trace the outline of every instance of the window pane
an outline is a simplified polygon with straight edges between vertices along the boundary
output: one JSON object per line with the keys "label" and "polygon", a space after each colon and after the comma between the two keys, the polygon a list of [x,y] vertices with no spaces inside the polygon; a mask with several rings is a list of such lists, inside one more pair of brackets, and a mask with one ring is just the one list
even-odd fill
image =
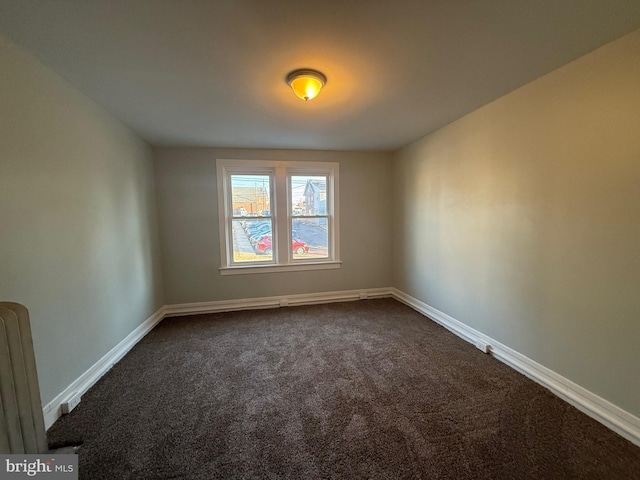
{"label": "window pane", "polygon": [[271,261],[273,258],[271,241],[272,227],[272,223],[271,219],[246,219],[232,220],[233,233],[233,262],[250,262]]}
{"label": "window pane", "polygon": [[231,175],[232,213],[234,217],[261,216],[270,216],[270,177],[267,175]]}
{"label": "window pane", "polygon": [[292,220],[292,243],[293,259],[328,258],[328,217],[320,217],[318,218],[301,218]]}
{"label": "window pane", "polygon": [[291,213],[294,216],[302,216],[327,215],[327,197],[326,193],[327,181],[327,176],[291,176],[291,200],[292,198]]}

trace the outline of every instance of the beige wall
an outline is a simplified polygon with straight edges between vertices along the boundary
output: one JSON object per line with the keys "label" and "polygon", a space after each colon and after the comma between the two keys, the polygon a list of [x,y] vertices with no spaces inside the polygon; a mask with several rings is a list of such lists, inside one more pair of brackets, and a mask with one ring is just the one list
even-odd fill
{"label": "beige wall", "polygon": [[163,304],[162,297],[151,153],[147,145],[90,100],[32,57],[0,36],[0,224],[0,300],[20,302],[30,311],[43,405],[50,401]]}
{"label": "beige wall", "polygon": [[397,152],[395,165],[394,286],[490,336],[640,417],[640,384],[637,370],[640,365],[640,30],[606,46],[527,85]]}
{"label": "beige wall", "polygon": [[[166,300],[170,304],[246,298],[379,287],[389,287],[391,279],[391,261],[388,254],[391,248],[391,233],[388,227],[390,223],[391,155],[387,153],[369,153],[281,150],[252,150],[197,148],[159,148],[154,151],[164,269]],[[220,256],[216,178],[216,158],[237,159],[253,159],[339,162],[340,214],[340,241],[342,268],[331,270],[224,276],[219,274]]]}

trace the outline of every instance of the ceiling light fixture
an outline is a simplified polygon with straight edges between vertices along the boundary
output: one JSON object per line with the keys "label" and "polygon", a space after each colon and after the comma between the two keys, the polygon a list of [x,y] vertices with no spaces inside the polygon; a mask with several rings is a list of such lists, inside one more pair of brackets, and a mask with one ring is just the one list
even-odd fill
{"label": "ceiling light fixture", "polygon": [[318,71],[309,69],[298,69],[291,72],[287,76],[287,83],[298,97],[306,101],[310,100],[317,96],[320,91],[327,81],[325,75]]}

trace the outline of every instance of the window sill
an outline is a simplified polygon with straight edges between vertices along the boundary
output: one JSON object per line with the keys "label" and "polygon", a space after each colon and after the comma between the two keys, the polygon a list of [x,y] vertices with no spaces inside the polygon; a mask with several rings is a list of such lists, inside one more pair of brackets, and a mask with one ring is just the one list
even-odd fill
{"label": "window sill", "polygon": [[319,262],[300,264],[274,265],[252,265],[244,266],[222,267],[219,268],[221,275],[236,275],[247,274],[270,273],[317,270],[338,269],[341,267],[341,261],[329,261],[325,262]]}

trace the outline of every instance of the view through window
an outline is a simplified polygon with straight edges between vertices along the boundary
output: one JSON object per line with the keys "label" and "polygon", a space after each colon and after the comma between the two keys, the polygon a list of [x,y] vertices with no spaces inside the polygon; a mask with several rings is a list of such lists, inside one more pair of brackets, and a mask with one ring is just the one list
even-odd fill
{"label": "view through window", "polygon": [[318,258],[328,258],[328,227],[327,202],[327,176],[301,176],[290,176],[290,187],[292,204],[290,212],[293,247],[293,259],[301,259],[305,254]]}
{"label": "view through window", "polygon": [[271,240],[273,228],[273,223],[270,212],[271,204],[271,175],[254,175],[232,174],[230,177],[232,209],[232,240],[233,262],[271,261],[273,257],[272,244]]}

